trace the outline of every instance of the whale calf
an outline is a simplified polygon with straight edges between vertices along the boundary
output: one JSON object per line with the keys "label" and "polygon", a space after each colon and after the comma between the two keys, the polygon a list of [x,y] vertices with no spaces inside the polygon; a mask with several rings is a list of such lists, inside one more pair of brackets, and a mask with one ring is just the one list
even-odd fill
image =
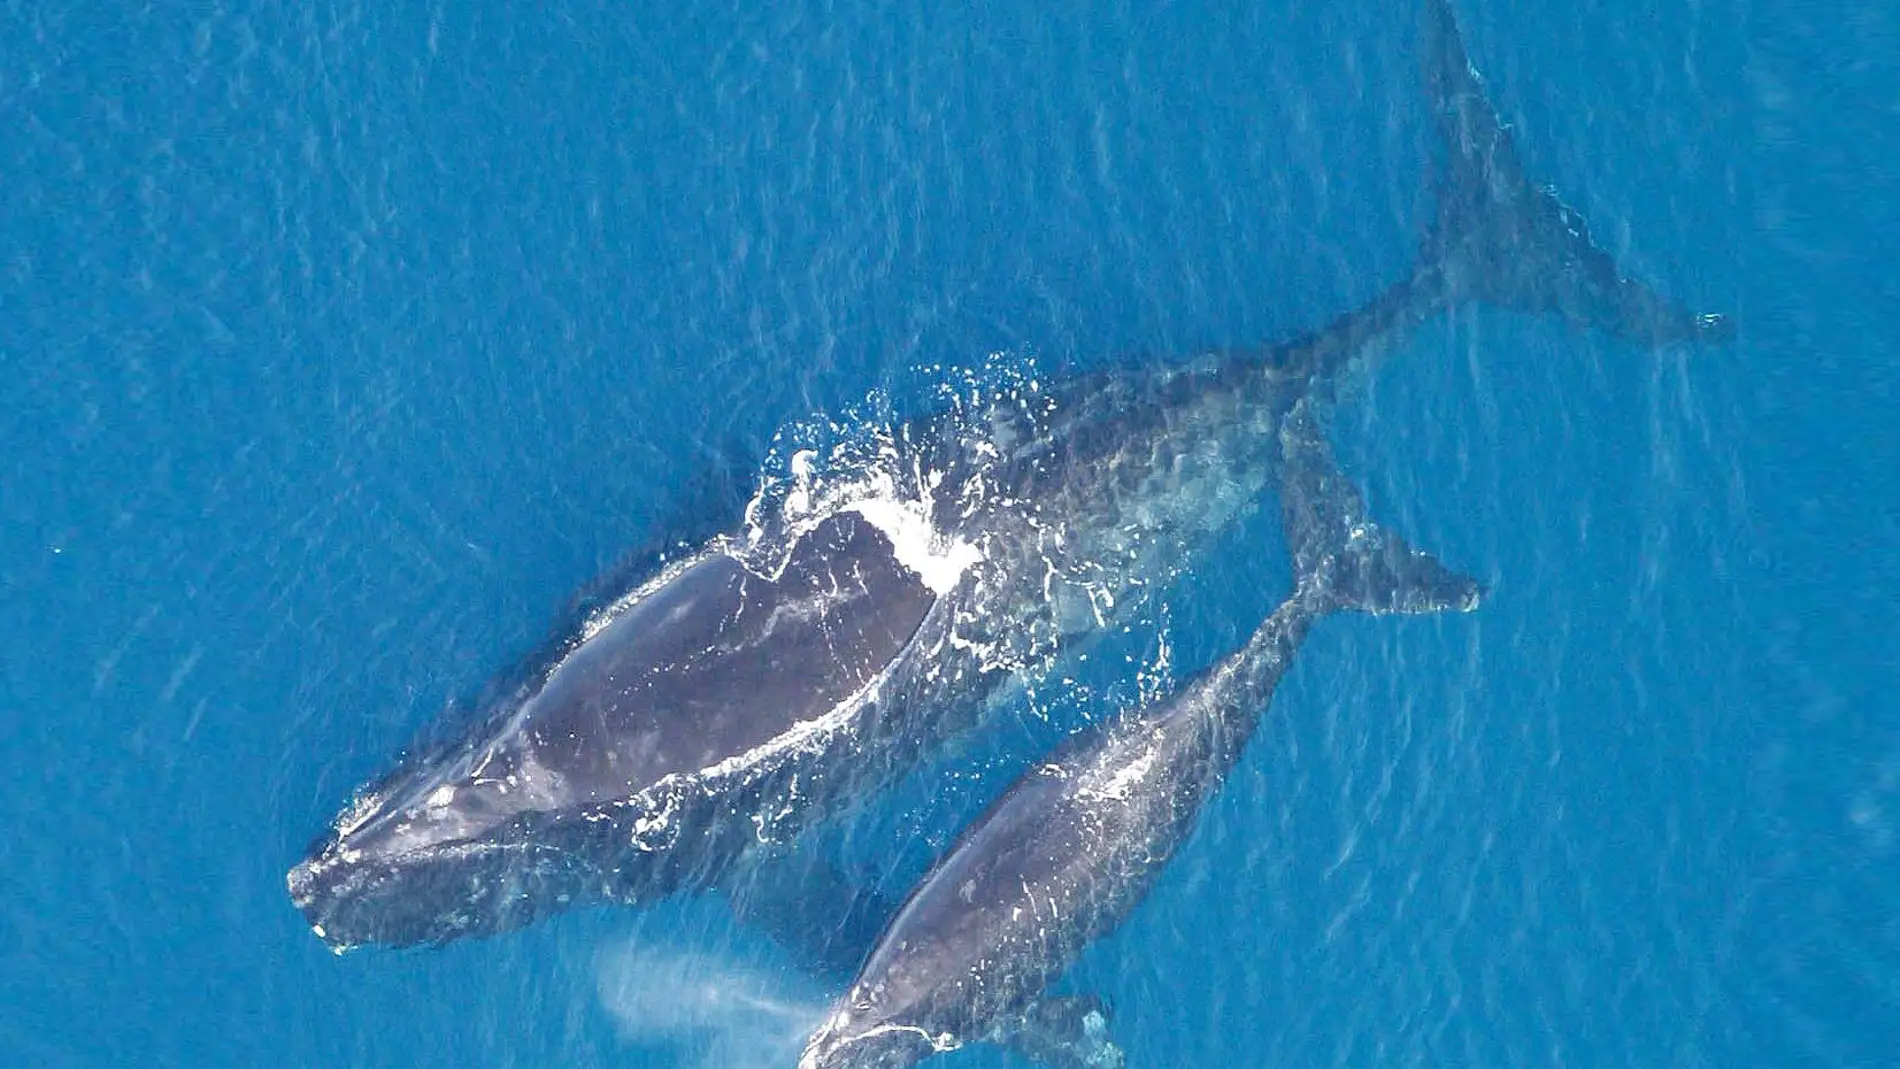
{"label": "whale calf", "polygon": [[1203,804],[1239,759],[1304,637],[1317,619],[1330,612],[1417,613],[1476,608],[1479,585],[1405,545],[1367,520],[1359,495],[1332,466],[1331,456],[1303,404],[1284,424],[1283,516],[1295,558],[1296,589],[1244,643],[1163,701],[1078,733],[1018,778],[963,835],[920,882],[876,943],[854,981],[807,1044],[799,1069],[895,1069],[974,1042],[1002,1042],[1051,1065],[1083,1067],[1120,1064],[1105,1034],[1105,1016],[1092,999],[1045,995],[1088,944],[1117,927],[1137,905],[1195,824]]}
{"label": "whale calf", "polygon": [[639,902],[728,886],[743,866],[773,859],[810,824],[858,803],[944,741],[977,728],[993,704],[1099,634],[1133,618],[1151,584],[1195,555],[1273,486],[1282,420],[1301,398],[1326,395],[1341,374],[1392,346],[1425,319],[1468,301],[1507,305],[1650,343],[1721,341],[1730,331],[1722,317],[1696,315],[1620,274],[1571,210],[1530,182],[1460,43],[1448,9],[1431,2],[1421,40],[1428,103],[1440,146],[1437,211],[1412,275],[1317,330],[1272,346],[1205,353],[1171,368],[1085,376],[998,394],[896,427],[867,464],[820,471],[808,463],[792,492],[761,496],[730,527],[625,589],[512,674],[467,729],[414,751],[352,799],[286,877],[291,901],[331,947],[429,944],[508,930],[577,904]]}

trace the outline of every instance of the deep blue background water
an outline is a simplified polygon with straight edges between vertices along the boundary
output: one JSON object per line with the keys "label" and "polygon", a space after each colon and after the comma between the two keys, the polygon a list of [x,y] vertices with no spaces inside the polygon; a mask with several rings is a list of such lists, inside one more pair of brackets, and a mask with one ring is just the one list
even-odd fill
{"label": "deep blue background water", "polygon": [[[4,6],[0,27],[0,701],[0,1061],[8,1065],[654,1066],[737,1060],[822,997],[712,903],[580,915],[509,937],[424,953],[329,955],[286,902],[281,874],[341,802],[443,704],[536,643],[571,592],[673,516],[690,482],[725,456],[761,453],[780,426],[888,391],[897,402],[999,350],[1055,370],[1274,338],[1334,314],[1407,269],[1428,174],[1408,4],[750,4],[734,10],[594,3],[511,9],[357,3]],[[1481,613],[1446,620],[1330,620],[1314,636],[1245,763],[1141,914],[1082,963],[1078,980],[1110,997],[1133,1065],[1876,1065],[1900,1049],[1900,728],[1893,706],[1900,485],[1895,429],[1896,211],[1896,16],[1738,6],[1463,2],[1468,42],[1535,173],[1556,183],[1633,273],[1742,325],[1730,350],[1653,355],[1521,317],[1470,311],[1422,333],[1341,408],[1334,435],[1381,516],[1494,586]],[[1269,511],[1169,598],[1176,670],[1191,670],[1242,636],[1281,593]],[[997,755],[968,762],[928,813],[902,790],[850,840],[900,884],[1009,771]],[[794,1009],[738,1011],[723,1035],[668,1036],[662,1014],[724,1012],[693,993],[698,982],[749,985]]]}

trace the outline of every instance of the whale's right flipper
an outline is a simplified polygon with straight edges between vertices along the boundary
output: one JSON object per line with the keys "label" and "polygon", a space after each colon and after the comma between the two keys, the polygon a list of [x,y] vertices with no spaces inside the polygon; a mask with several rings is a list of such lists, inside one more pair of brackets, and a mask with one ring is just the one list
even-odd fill
{"label": "whale's right flipper", "polygon": [[1435,275],[1431,289],[1449,303],[1476,300],[1534,313],[1553,312],[1577,327],[1599,329],[1646,344],[1725,341],[1733,336],[1733,324],[1725,316],[1693,313],[1641,283],[1622,276],[1611,256],[1593,242],[1583,219],[1548,190],[1530,183],[1510,134],[1485,95],[1482,80],[1469,61],[1447,0],[1423,0],[1420,46],[1432,116],[1447,156],[1437,198],[1437,218],[1421,249],[1420,281]]}
{"label": "whale's right flipper", "polygon": [[1312,400],[1297,403],[1282,424],[1281,504],[1285,533],[1293,556],[1297,595],[1311,599],[1318,611],[1355,610],[1379,614],[1419,614],[1450,610],[1473,611],[1482,599],[1483,587],[1472,577],[1448,568],[1431,555],[1409,547],[1402,539],[1370,520],[1361,493],[1339,469],[1331,449],[1311,413]]}

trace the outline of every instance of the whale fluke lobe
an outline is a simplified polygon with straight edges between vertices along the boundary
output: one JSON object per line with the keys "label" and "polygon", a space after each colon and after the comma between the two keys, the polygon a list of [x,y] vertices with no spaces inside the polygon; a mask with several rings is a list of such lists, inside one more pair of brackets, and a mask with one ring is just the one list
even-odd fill
{"label": "whale fluke lobe", "polygon": [[1448,303],[1476,300],[1531,313],[1553,313],[1575,327],[1600,330],[1644,344],[1719,343],[1734,337],[1734,323],[1723,315],[1697,314],[1621,273],[1612,257],[1594,242],[1582,217],[1549,190],[1536,187],[1527,178],[1511,134],[1484,93],[1482,79],[1470,63],[1447,0],[1423,0],[1420,45],[1430,108],[1447,156],[1438,190],[1436,218],[1421,248],[1420,276],[1437,274]]}
{"label": "whale fluke lobe", "polygon": [[1447,0],[1423,0],[1418,43],[1427,108],[1443,159],[1435,165],[1435,211],[1420,244],[1415,268],[1364,304],[1339,315],[1319,329],[1253,355],[1285,378],[1301,380],[1309,396],[1332,398],[1344,374],[1388,351],[1418,325],[1445,311],[1476,302],[1556,318],[1579,330],[1600,330],[1638,345],[1719,344],[1734,339],[1734,323],[1723,314],[1699,314],[1622,274],[1613,257],[1594,242],[1581,215],[1528,178],[1510,132],[1485,94],[1482,78],[1470,63]]}
{"label": "whale fluke lobe", "polygon": [[1474,578],[1449,568],[1427,553],[1410,548],[1401,538],[1370,520],[1360,491],[1340,472],[1329,446],[1311,414],[1311,401],[1303,401],[1290,412],[1282,426],[1283,461],[1281,502],[1284,527],[1292,551],[1298,595],[1314,599],[1318,611],[1358,610],[1375,614],[1422,614],[1446,610],[1471,611],[1478,606],[1484,590]]}

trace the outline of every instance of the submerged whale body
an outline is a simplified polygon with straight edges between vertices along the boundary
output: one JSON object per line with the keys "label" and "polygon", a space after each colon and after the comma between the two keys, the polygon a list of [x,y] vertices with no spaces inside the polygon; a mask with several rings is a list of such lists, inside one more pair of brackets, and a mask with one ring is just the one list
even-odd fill
{"label": "submerged whale body", "polygon": [[803,829],[885,785],[941,742],[975,728],[1006,681],[1027,679],[1135,610],[1152,579],[1186,560],[1273,486],[1282,420],[1301,398],[1325,395],[1340,372],[1396,343],[1410,328],[1451,305],[1479,301],[1554,313],[1567,322],[1651,343],[1725,338],[1725,320],[1692,314],[1620,275],[1566,207],[1529,183],[1463,52],[1447,10],[1431,2],[1422,45],[1433,117],[1445,149],[1437,219],[1412,276],[1313,333],[1268,348],[1219,352],[1176,369],[1077,378],[1040,392],[999,396],[986,410],[926,416],[892,434],[879,486],[853,476],[757,505],[758,515],[649,577],[569,633],[467,733],[415,755],[359,793],[287,877],[291,900],[332,947],[434,943],[514,928],[557,910],[594,902],[636,903],[729,883],[739,865],[773,854]]}
{"label": "submerged whale body", "polygon": [[1303,409],[1287,421],[1283,513],[1295,556],[1296,590],[1244,643],[1162,702],[1076,734],[1017,779],[924,877],[878,940],[852,984],[809,1041],[799,1069],[896,1069],[978,1041],[1004,1044],[1051,1066],[1119,1066],[1101,1007],[1092,998],[1046,994],[1088,944],[1117,927],[1140,901],[1196,822],[1203,804],[1237,762],[1315,619],[1329,612],[1419,613],[1476,608],[1480,588],[1372,525]]}

